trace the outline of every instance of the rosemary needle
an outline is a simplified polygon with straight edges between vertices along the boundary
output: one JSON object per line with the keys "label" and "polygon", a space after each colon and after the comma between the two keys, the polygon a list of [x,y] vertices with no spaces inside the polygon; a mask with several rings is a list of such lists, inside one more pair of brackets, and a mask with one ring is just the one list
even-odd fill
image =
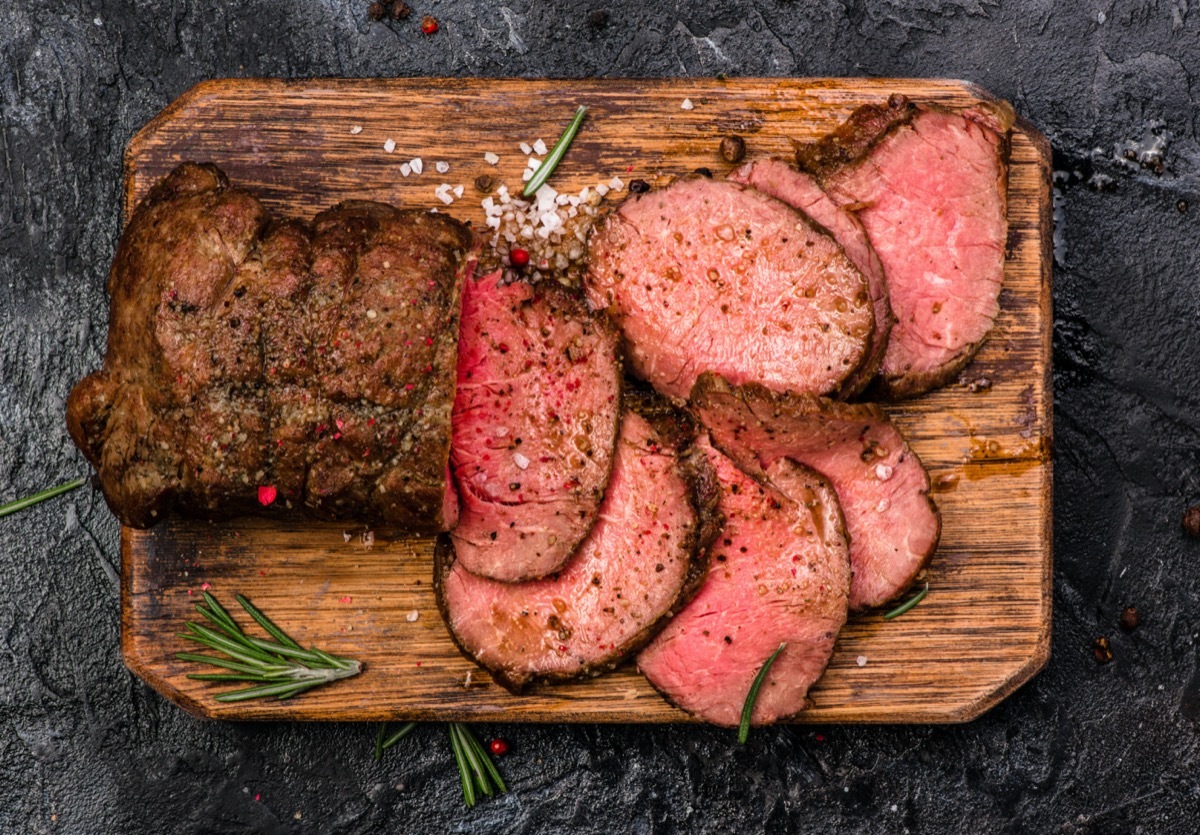
{"label": "rosemary needle", "polygon": [[773,663],[786,647],[786,642],[780,645],[765,662],[753,680],[742,710],[738,734],[738,742],[743,745],[748,739],[753,711],[760,690]]}
{"label": "rosemary needle", "polygon": [[416,728],[416,723],[410,722],[403,725],[396,732],[389,736],[387,734],[387,723],[380,723],[376,737],[376,761],[380,761],[385,751],[401,740]]}
{"label": "rosemary needle", "polygon": [[927,594],[929,590],[929,584],[927,581],[924,588],[907,601],[883,615],[883,619],[889,620],[904,614],[918,604]]}
{"label": "rosemary needle", "polygon": [[304,649],[243,596],[237,594],[236,599],[246,613],[275,640],[266,640],[247,635],[213,595],[204,591],[204,603],[195,605],[196,611],[215,628],[191,622],[185,622],[186,632],[177,635],[222,655],[183,652],[175,654],[178,660],[207,664],[229,672],[188,674],[193,680],[250,683],[256,686],[219,693],[213,698],[220,702],[236,702],[268,697],[284,700],[323,684],[357,675],[362,669],[361,663],[352,659],[334,656],[316,648]]}
{"label": "rosemary needle", "polygon": [[86,483],[87,478],[78,478],[68,482],[13,501],[0,506],[0,517],[11,514],[33,505],[75,489]]}
{"label": "rosemary needle", "polygon": [[553,172],[563,157],[578,131],[587,111],[586,106],[579,106],[575,116],[524,188],[522,194],[523,198],[532,198]]}

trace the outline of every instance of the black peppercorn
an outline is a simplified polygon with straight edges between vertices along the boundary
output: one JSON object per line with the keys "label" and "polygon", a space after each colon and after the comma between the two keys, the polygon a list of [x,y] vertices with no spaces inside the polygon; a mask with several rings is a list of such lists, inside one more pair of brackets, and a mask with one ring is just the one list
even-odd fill
{"label": "black peppercorn", "polygon": [[635,179],[629,183],[629,190],[631,193],[638,194],[647,193],[650,189],[650,185],[645,180]]}
{"label": "black peppercorn", "polygon": [[695,169],[694,173],[700,175],[712,180],[713,174],[710,168],[704,167],[699,167]]}
{"label": "black peppercorn", "polygon": [[1186,213],[1188,209],[1188,202],[1185,200],[1179,200],[1176,204],[1176,208],[1179,213]]}
{"label": "black peppercorn", "polygon": [[397,0],[390,6],[390,15],[392,19],[399,20],[405,19],[411,14],[412,10],[403,0]]}
{"label": "black peppercorn", "polygon": [[596,28],[602,28],[606,27],[609,21],[609,13],[605,10],[600,9],[592,12],[589,17],[589,23]]}
{"label": "black peppercorn", "polygon": [[481,192],[489,193],[493,189],[495,182],[494,178],[487,174],[481,174],[475,179],[474,184],[476,188]]}
{"label": "black peppercorn", "polygon": [[1140,625],[1140,614],[1136,607],[1128,606],[1121,613],[1118,620],[1120,627],[1127,632],[1132,631]]}
{"label": "black peppercorn", "polygon": [[722,139],[719,148],[722,159],[726,162],[732,164],[738,163],[744,158],[746,150],[746,145],[744,140],[740,136],[734,135],[728,135]]}
{"label": "black peppercorn", "polygon": [[382,20],[386,13],[386,10],[382,2],[372,2],[368,8],[368,15],[372,20],[377,21]]}
{"label": "black peppercorn", "polygon": [[1200,537],[1200,506],[1191,506],[1186,511],[1183,518],[1183,527],[1186,533],[1193,537]]}

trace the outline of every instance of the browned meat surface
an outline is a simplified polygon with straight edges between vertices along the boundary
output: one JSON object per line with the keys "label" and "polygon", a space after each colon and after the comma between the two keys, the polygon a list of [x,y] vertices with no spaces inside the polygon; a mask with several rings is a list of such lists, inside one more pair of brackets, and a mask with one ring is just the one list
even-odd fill
{"label": "browned meat surface", "polygon": [[827,481],[811,470],[782,458],[765,471],[761,482],[746,475],[704,439],[696,445],[707,454],[722,486],[720,508],[726,523],[713,544],[707,575],[697,595],[638,656],[638,667],[650,682],[674,704],[710,723],[736,727],[751,684],[766,660],[782,644],[787,645],[770,669],[756,701],[752,717],[753,724],[767,724],[792,716],[808,706],[807,691],[822,675],[833,652],[836,638],[847,617],[851,577],[847,535],[836,495]]}
{"label": "browned meat surface", "polygon": [[850,555],[853,579],[849,597],[852,610],[879,606],[905,591],[934,553],[940,534],[940,515],[928,494],[931,482],[923,465],[885,413],[875,405],[850,405],[808,395],[780,395],[753,383],[736,388],[714,374],[702,375],[692,393],[692,403],[701,422],[709,429],[713,444],[747,472],[758,475],[785,458],[811,467],[829,480],[837,494],[850,538]]}
{"label": "browned meat surface", "polygon": [[869,356],[874,330],[873,312],[866,280],[835,240],[799,212],[780,201],[735,183],[688,176],[661,190],[627,198],[592,237],[585,287],[592,309],[608,309],[621,329],[632,370],[666,396],[682,402],[699,374],[710,369],[736,382],[757,381],[773,389],[823,393],[843,392]]}
{"label": "browned meat surface", "polygon": [[881,394],[894,398],[913,396],[949,382],[968,363],[991,328],[998,313],[1007,235],[1006,203],[1008,142],[1014,117],[1009,105],[987,103],[961,113],[933,107],[918,107],[897,94],[884,106],[867,105],[858,109],[834,133],[815,143],[797,146],[797,160],[837,202],[856,211],[883,265],[896,322],[885,354],[879,380]]}
{"label": "browned meat surface", "polygon": [[562,681],[594,676],[612,669],[646,643],[690,598],[704,575],[708,547],[721,523],[717,508],[719,489],[705,455],[696,449],[680,452],[666,445],[646,420],[629,412],[623,417],[611,479],[595,528],[560,573],[543,579],[519,583],[503,583],[469,574],[455,559],[451,538],[440,537],[433,570],[438,601],[450,633],[464,654],[491,672],[496,680],[516,693],[533,680]]}
{"label": "browned meat surface", "polygon": [[346,203],[318,215],[311,225],[293,221],[274,222],[254,196],[231,186],[222,171],[211,165],[184,164],[154,188],[128,221],[110,275],[111,317],[105,366],[78,384],[67,400],[71,436],[98,470],[106,500],[123,524],[146,528],[174,509],[211,518],[261,509],[259,487],[275,489],[274,509],[300,508],[317,517],[366,519],[417,531],[441,530],[454,523],[458,506],[447,478],[461,283],[473,266],[473,236],[467,227],[449,217],[365,202]]}
{"label": "browned meat surface", "polygon": [[458,389],[455,402],[452,465],[461,504],[459,522],[452,534],[458,563],[470,573],[509,582],[533,579],[560,570],[594,525],[612,466],[621,407],[621,371],[616,330],[606,316],[590,314],[582,300],[554,284],[501,283],[498,272],[465,282],[458,364]]}

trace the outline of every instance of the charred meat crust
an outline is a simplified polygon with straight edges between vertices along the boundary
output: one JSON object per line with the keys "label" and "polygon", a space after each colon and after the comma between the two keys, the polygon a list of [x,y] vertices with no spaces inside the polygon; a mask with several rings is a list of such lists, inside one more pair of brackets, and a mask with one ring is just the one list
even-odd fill
{"label": "charred meat crust", "polygon": [[674,602],[659,618],[643,627],[619,652],[571,673],[553,672],[544,674],[511,676],[503,670],[484,667],[462,642],[451,626],[451,614],[446,603],[444,583],[455,563],[455,553],[452,539],[447,533],[438,536],[434,552],[434,588],[437,604],[448,634],[464,657],[487,670],[496,682],[517,696],[537,683],[560,683],[597,677],[613,670],[635,655],[693,598],[703,582],[708,566],[708,551],[725,521],[719,510],[720,488],[715,471],[700,450],[690,447],[678,453],[680,471],[689,489],[689,500],[696,518],[684,549],[690,556],[684,581]]}
{"label": "charred meat crust", "polygon": [[[312,223],[273,220],[256,198],[235,186],[213,165],[183,164],[154,186],[129,219],[110,272],[110,326],[104,368],[81,381],[67,400],[67,421],[71,436],[98,471],[107,503],[124,525],[147,528],[175,509],[213,519],[262,510],[256,488],[268,484],[279,491],[273,514],[294,506],[320,518],[358,518],[416,531],[435,531],[443,526],[460,282],[471,271],[478,242],[469,228],[448,216],[361,202],[348,202],[318,215]],[[401,334],[411,327],[422,335],[410,352]]]}

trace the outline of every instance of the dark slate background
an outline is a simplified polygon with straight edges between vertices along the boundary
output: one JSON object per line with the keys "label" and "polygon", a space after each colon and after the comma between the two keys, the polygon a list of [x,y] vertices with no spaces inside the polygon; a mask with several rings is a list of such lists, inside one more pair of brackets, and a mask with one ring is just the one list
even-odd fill
{"label": "dark slate background", "polygon": [[[422,727],[379,765],[372,760],[372,727],[209,724],[186,716],[127,673],[118,653],[117,524],[90,488],[0,521],[0,832],[604,832],[730,831],[1191,833],[1200,830],[1200,683],[1196,655],[1200,546],[1180,531],[1183,508],[1200,497],[1197,339],[1192,333],[1200,307],[1196,236],[1200,166],[1193,74],[1200,71],[1200,12],[1187,0],[797,0],[666,2],[422,0],[404,24],[370,23],[365,0],[65,0],[0,2],[0,502],[86,472],[64,430],[63,403],[71,384],[100,363],[108,312],[103,283],[118,233],[122,148],[136,129],[197,80],[225,76],[567,75],[790,75],[945,76],[971,79],[1010,101],[1053,140],[1056,174],[1056,558],[1053,656],[1048,669],[1000,707],[966,727],[786,727],[760,732],[740,749],[727,731],[686,727],[491,727],[513,743],[501,764],[513,793],[466,812],[443,727]],[[1143,612],[1142,627],[1125,634],[1115,619],[1131,603]],[[1107,635],[1115,658],[1104,666],[1093,659],[1092,641]],[[420,13],[436,14],[443,30],[432,38],[418,33]],[[611,12],[607,28],[588,25],[600,7]]]}

